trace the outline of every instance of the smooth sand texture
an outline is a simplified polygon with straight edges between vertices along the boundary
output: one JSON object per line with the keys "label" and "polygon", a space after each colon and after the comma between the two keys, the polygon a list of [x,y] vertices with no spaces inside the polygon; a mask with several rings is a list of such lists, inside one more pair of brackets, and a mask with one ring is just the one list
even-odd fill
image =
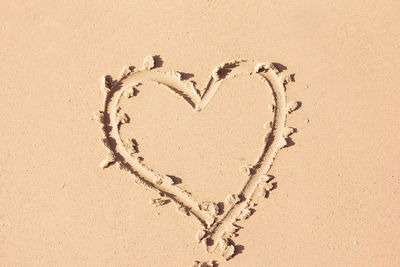
{"label": "smooth sand texture", "polygon": [[[203,1],[106,2],[102,1],[60,2],[48,1],[0,3],[0,89],[1,129],[0,186],[0,266],[208,266],[252,266],[400,266],[400,149],[399,69],[400,5],[397,1],[288,1],[284,3],[273,1]],[[143,157],[142,164],[158,173],[166,189],[181,188],[179,210],[187,216],[176,214],[177,207],[166,194],[136,186],[134,176],[112,164],[103,170],[98,166],[108,153],[101,143],[104,134],[92,114],[105,109],[98,79],[108,73],[115,79],[132,76],[124,65],[132,65],[146,73],[179,71],[168,75],[178,88],[181,77],[188,85],[192,79],[200,91],[191,91],[192,104],[161,84],[132,81],[121,96],[118,110],[115,105],[113,127],[124,142],[123,147],[132,158]],[[210,79],[224,79],[229,73],[213,71],[217,65],[239,59],[255,60],[254,64],[267,61],[286,65],[288,74],[295,73],[295,82],[286,85],[287,111],[292,110],[284,124],[296,129],[287,148],[279,150],[267,174],[276,177],[261,188],[249,205],[235,197],[246,184],[261,153],[269,123],[282,110],[271,93],[271,87],[286,80],[278,77],[269,85],[253,75],[243,75],[226,79],[213,96],[203,102],[198,99]],[[205,218],[245,218],[233,226],[229,223],[220,232],[205,222],[204,233],[196,214]],[[216,240],[222,251],[207,252],[200,240],[224,231],[237,232],[228,239]],[[272,127],[276,137],[292,133],[291,128]],[[231,216],[229,203],[243,208]],[[116,158],[114,154],[108,154],[104,167]],[[201,204],[197,209],[187,207],[194,203]],[[154,62],[152,57],[147,55],[159,55]],[[269,175],[259,181],[269,181]]]}

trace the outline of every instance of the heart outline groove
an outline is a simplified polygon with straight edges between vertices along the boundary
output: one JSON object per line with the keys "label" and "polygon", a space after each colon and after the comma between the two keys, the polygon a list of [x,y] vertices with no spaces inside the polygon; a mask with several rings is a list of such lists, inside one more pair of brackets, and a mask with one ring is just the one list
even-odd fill
{"label": "heart outline groove", "polygon": [[[196,89],[194,81],[182,79],[181,74],[175,71],[165,72],[155,70],[155,57],[149,56],[144,59],[142,67],[137,69],[133,67],[124,66],[119,76],[114,80],[109,75],[101,77],[101,89],[104,94],[103,110],[96,113],[96,119],[102,126],[102,143],[109,150],[106,158],[100,163],[100,167],[105,168],[115,164],[121,169],[132,173],[137,184],[157,191],[160,198],[152,200],[152,204],[163,205],[170,201],[177,205],[177,210],[184,215],[192,215],[199,220],[203,228],[197,232],[196,237],[197,241],[203,243],[209,252],[213,252],[218,246],[222,252],[222,256],[227,260],[231,259],[237,252],[236,247],[232,239],[240,228],[234,223],[248,218],[253,212],[254,203],[253,198],[257,190],[261,197],[266,197],[275,188],[276,184],[268,173],[273,161],[279,150],[287,145],[287,138],[297,130],[286,126],[287,115],[296,110],[301,106],[300,102],[293,101],[288,103],[286,99],[286,83],[293,81],[293,74],[288,74],[280,71],[274,63],[267,62],[257,63],[251,60],[238,60],[221,64],[213,70],[208,82],[203,90]],[[229,209],[218,219],[218,207],[216,203],[206,201],[199,203],[195,201],[189,192],[174,183],[173,178],[158,173],[144,164],[143,159],[138,154],[136,141],[132,139],[125,142],[121,139],[119,132],[122,124],[130,122],[128,115],[120,112],[119,102],[122,96],[133,97],[135,93],[135,88],[145,82],[153,82],[166,86],[172,92],[183,98],[198,113],[208,105],[223,82],[239,75],[254,75],[262,79],[270,89],[275,104],[269,107],[273,112],[273,121],[265,125],[264,146],[256,163],[245,168],[247,179],[240,191],[227,197],[225,203],[229,205]]]}

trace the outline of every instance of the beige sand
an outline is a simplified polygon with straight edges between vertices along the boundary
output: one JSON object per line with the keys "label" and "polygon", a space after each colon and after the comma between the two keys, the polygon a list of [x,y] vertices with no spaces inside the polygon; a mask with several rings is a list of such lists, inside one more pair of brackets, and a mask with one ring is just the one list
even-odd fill
{"label": "beige sand", "polygon": [[30,2],[1,3],[0,27],[2,151],[0,161],[0,266],[386,266],[400,266],[400,210],[399,89],[399,4],[394,1],[289,1],[284,3],[273,1],[202,1],[107,2],[91,1],[71,2],[38,1]]}

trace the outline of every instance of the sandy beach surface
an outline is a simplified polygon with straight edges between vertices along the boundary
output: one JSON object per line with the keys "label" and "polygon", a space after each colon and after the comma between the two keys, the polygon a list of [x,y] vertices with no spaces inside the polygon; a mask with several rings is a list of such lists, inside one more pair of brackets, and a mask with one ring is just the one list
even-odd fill
{"label": "sandy beach surface", "polygon": [[400,1],[177,1],[42,1],[1,1],[0,10],[0,266],[344,266],[400,266],[400,43]]}

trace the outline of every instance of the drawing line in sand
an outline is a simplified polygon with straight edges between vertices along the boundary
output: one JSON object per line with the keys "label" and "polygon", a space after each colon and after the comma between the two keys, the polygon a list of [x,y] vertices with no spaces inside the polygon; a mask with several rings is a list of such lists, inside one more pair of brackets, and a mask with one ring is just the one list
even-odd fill
{"label": "drawing line in sand", "polygon": [[[101,123],[104,136],[102,141],[108,152],[106,158],[100,163],[100,167],[105,168],[115,164],[121,169],[128,171],[134,175],[135,182],[142,186],[156,190],[160,197],[149,202],[157,207],[172,202],[177,205],[177,211],[185,215],[191,214],[199,220],[203,227],[196,235],[197,241],[205,244],[208,251],[213,252],[218,246],[222,251],[222,255],[227,261],[237,253],[236,247],[232,239],[241,227],[235,224],[239,221],[247,219],[254,211],[253,197],[257,191],[260,197],[267,197],[270,191],[274,189],[276,185],[272,176],[267,174],[278,151],[287,145],[287,139],[296,129],[285,126],[287,115],[301,107],[301,102],[293,102],[287,103],[285,84],[293,80],[293,76],[280,71],[273,63],[266,62],[262,63],[246,60],[239,60],[222,64],[214,69],[206,86],[203,90],[196,89],[193,81],[183,79],[179,72],[162,72],[155,69],[155,57],[149,56],[145,58],[141,68],[137,69],[125,66],[116,80],[112,79],[111,76],[103,76],[101,80],[101,89],[104,93],[104,110],[100,111],[96,116],[97,121]],[[119,105],[121,97],[134,97],[138,92],[137,87],[146,82],[153,82],[166,86],[173,92],[187,101],[194,111],[199,112],[207,106],[223,82],[239,75],[249,75],[261,78],[271,90],[275,104],[269,107],[274,112],[273,121],[265,124],[266,131],[264,141],[264,147],[255,164],[242,168],[248,177],[243,187],[238,193],[227,196],[225,203],[228,208],[219,218],[220,208],[216,203],[205,201],[198,204],[191,194],[176,184],[172,177],[160,174],[143,163],[143,159],[138,154],[138,145],[135,139],[130,139],[124,142],[120,136],[120,127],[125,123],[129,123],[129,116],[121,111]]]}

